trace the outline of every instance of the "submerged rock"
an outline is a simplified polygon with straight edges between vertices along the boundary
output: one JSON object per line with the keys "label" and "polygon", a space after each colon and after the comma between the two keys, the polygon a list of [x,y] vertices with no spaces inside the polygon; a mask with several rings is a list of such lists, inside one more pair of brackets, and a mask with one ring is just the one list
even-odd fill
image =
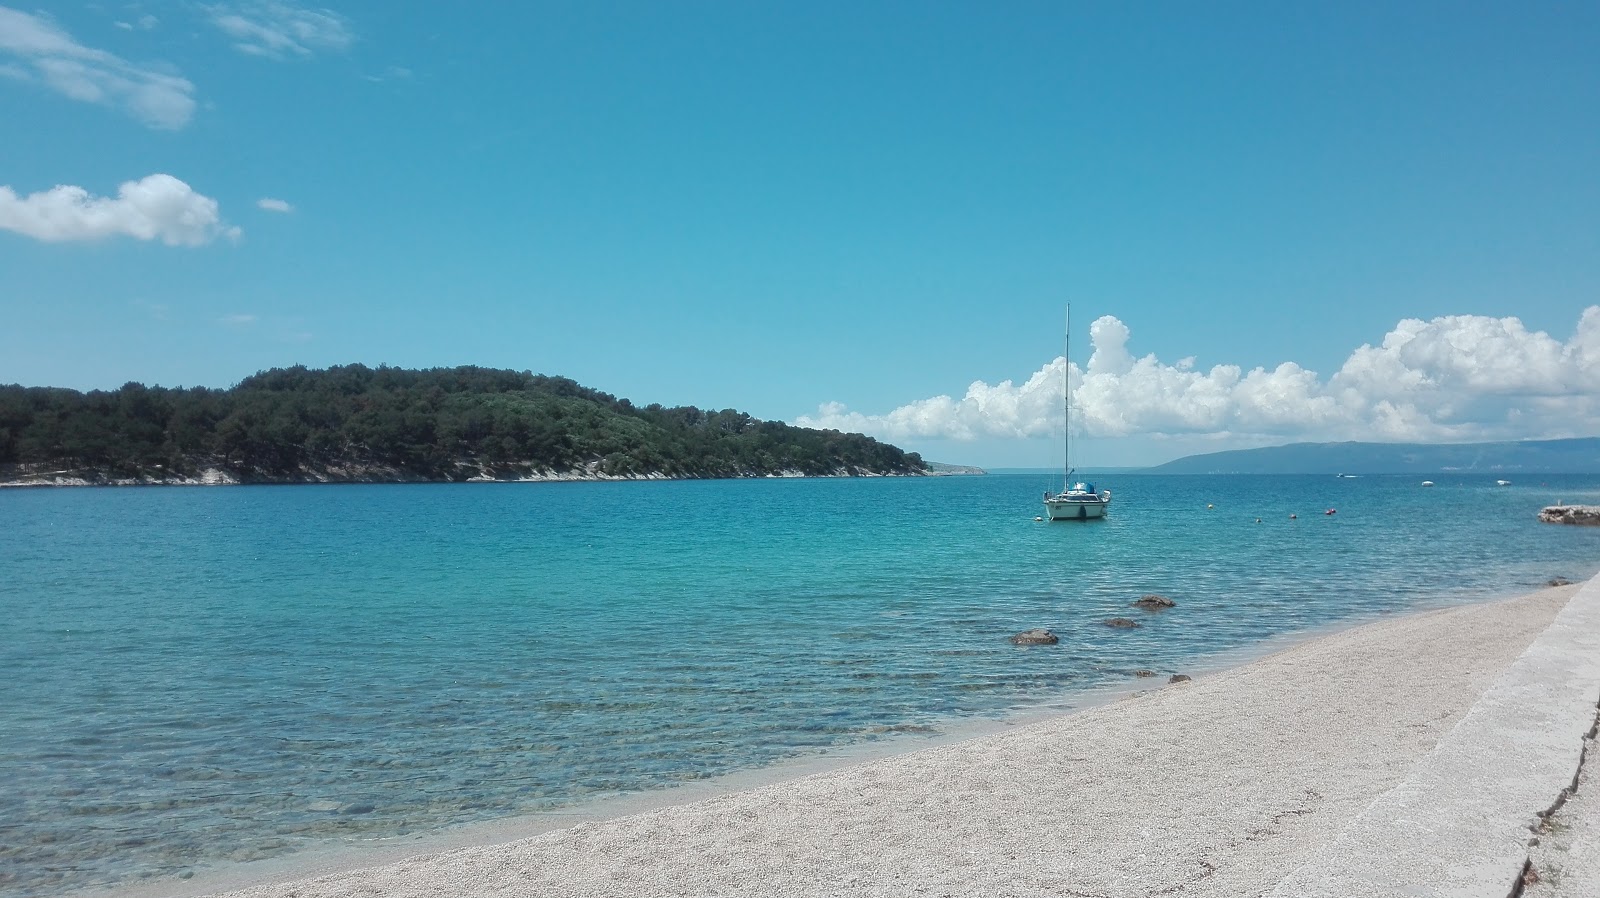
{"label": "submerged rock", "polygon": [[1169,684],[1172,683],[1187,682],[1191,681],[1191,676],[1180,674],[1174,674],[1169,679]]}
{"label": "submerged rock", "polygon": [[1546,581],[1546,587],[1557,587],[1569,585],[1573,582],[1564,577],[1557,576]]}
{"label": "submerged rock", "polygon": [[1120,618],[1105,619],[1104,624],[1109,627],[1116,628],[1136,628],[1142,626],[1137,622],[1127,618]]}
{"label": "submerged rock", "polygon": [[1158,676],[1157,672],[1147,669],[1138,669],[1133,672],[1133,675],[1137,678],[1148,678]]}
{"label": "submerged rock", "polygon": [[1174,607],[1176,604],[1174,600],[1159,594],[1146,594],[1131,604],[1136,607],[1149,611],[1156,611]]}
{"label": "submerged rock", "polygon": [[1037,628],[1021,632],[1010,637],[1010,642],[1015,645],[1053,645],[1059,643],[1059,639],[1050,629]]}
{"label": "submerged rock", "polygon": [[1600,506],[1564,505],[1547,506],[1538,514],[1538,521],[1549,523],[1587,525],[1600,525]]}

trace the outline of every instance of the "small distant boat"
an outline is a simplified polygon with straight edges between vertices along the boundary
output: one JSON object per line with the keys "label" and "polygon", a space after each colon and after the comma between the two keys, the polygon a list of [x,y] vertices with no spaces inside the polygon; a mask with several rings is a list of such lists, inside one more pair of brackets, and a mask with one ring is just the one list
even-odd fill
{"label": "small distant boat", "polygon": [[1073,480],[1074,470],[1070,463],[1070,422],[1071,402],[1070,379],[1070,304],[1067,311],[1067,330],[1064,355],[1065,415],[1064,440],[1064,473],[1062,490],[1056,493],[1045,491],[1043,501],[1050,521],[1103,519],[1111,498],[1111,490],[1097,490],[1092,483]]}
{"label": "small distant boat", "polygon": [[1426,487],[1431,487],[1435,485],[1433,481],[1429,480],[1426,480],[1421,483],[1421,486]]}
{"label": "small distant boat", "polygon": [[1501,479],[1496,481],[1497,486],[1507,486],[1511,484],[1510,480],[1505,480]]}

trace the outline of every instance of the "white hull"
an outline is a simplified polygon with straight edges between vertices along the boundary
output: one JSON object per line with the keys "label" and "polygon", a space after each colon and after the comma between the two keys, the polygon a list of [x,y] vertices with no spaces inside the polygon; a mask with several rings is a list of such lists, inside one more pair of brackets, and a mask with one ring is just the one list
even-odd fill
{"label": "white hull", "polygon": [[1077,496],[1055,496],[1044,500],[1049,520],[1083,520],[1103,518],[1110,500],[1109,494],[1102,493]]}

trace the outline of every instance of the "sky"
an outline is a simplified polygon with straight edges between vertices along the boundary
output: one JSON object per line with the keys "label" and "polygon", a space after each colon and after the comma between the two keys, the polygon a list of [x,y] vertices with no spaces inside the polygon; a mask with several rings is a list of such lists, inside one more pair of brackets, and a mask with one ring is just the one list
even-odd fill
{"label": "sky", "polygon": [[1600,435],[1600,5],[1589,3],[1337,3],[575,2],[442,6],[380,2],[172,2],[21,5],[0,0],[0,383],[110,390],[125,383],[226,387],[261,369],[294,365],[491,366],[559,375],[636,402],[738,409],[761,418],[866,432],[936,460],[993,467],[1047,467],[1061,463],[1064,327],[1070,302],[1074,463],[1134,467],[1198,452],[1310,440],[1463,441]]}

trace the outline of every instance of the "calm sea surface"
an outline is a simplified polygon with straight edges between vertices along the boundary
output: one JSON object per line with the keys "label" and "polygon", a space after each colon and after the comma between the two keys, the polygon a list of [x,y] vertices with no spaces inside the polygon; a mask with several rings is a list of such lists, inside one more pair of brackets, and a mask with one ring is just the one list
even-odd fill
{"label": "calm sea surface", "polygon": [[[1116,498],[1105,522],[1037,523],[1046,473],[1005,473],[974,477],[587,483],[0,490],[0,893],[51,894],[224,869],[238,862],[565,807],[1044,706],[1147,668],[1168,673],[1293,632],[1394,612],[1531,592],[1557,574],[1578,581],[1600,569],[1600,529],[1539,525],[1536,510],[1561,499],[1600,505],[1600,477],[1533,476],[1499,488],[1490,477],[1362,477],[1100,477]],[[1057,631],[1060,646],[1019,650],[1006,637],[1037,625]],[[1128,604],[1148,591],[1175,598],[1176,609],[1146,616]],[[1111,630],[1104,619],[1138,617],[1140,629]]]}

